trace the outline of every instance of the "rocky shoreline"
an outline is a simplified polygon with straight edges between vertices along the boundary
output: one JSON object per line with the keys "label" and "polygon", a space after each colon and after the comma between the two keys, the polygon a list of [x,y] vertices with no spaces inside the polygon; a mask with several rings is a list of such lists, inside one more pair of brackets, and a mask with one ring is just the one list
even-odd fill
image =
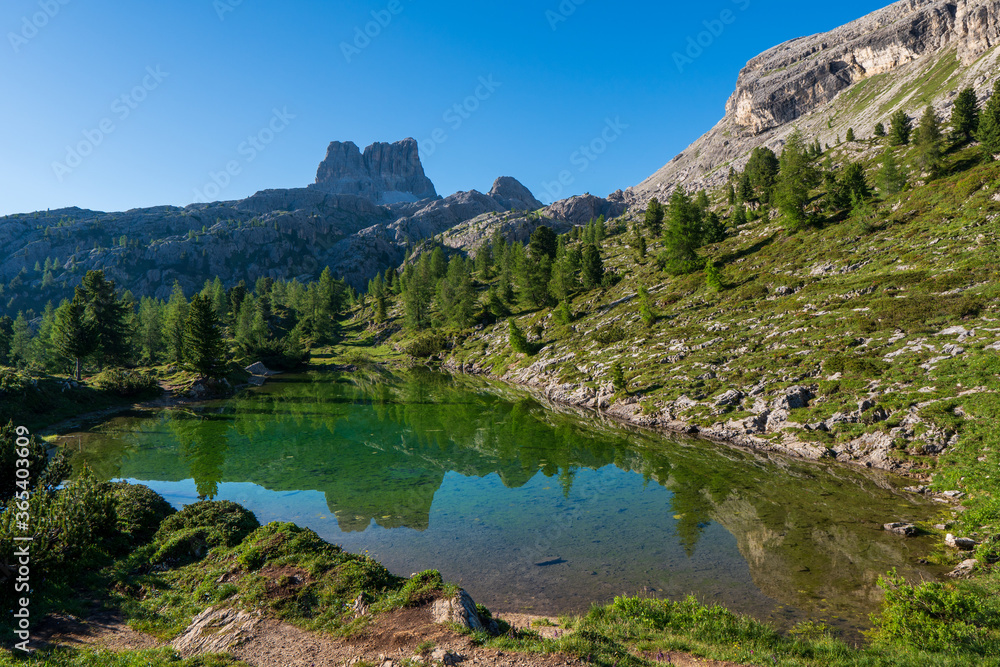
{"label": "rocky shoreline", "polygon": [[[816,385],[799,385],[791,387],[768,399],[762,386],[745,393],[734,389],[717,398],[716,405],[719,409],[751,401],[753,416],[718,423],[706,427],[686,420],[677,413],[698,402],[682,397],[650,414],[635,396],[620,396],[609,383],[595,390],[587,385],[561,382],[549,371],[560,360],[540,360],[525,368],[497,375],[477,364],[461,364],[448,357],[441,367],[450,372],[481,376],[524,389],[553,403],[594,411],[623,423],[653,430],[696,436],[727,445],[812,460],[827,459],[895,473],[925,482],[930,480],[929,474],[912,462],[890,456],[896,437],[912,440],[915,426],[926,423],[916,414],[921,406],[913,406],[897,427],[884,432],[868,433],[845,443],[828,448],[797,438],[796,432],[800,426],[805,430],[827,430],[839,423],[858,423],[875,404],[871,398],[860,399],[857,412],[839,413],[822,422],[801,425],[787,421],[792,411],[807,406],[815,397]],[[924,444],[922,450],[930,455],[942,451],[948,443],[944,433],[929,435],[940,444]],[[890,415],[876,410],[875,421],[885,421]]]}

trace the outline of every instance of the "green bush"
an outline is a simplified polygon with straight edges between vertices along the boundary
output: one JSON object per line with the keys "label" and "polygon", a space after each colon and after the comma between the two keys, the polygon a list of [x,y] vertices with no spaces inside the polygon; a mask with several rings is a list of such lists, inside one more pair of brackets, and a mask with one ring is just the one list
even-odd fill
{"label": "green bush", "polygon": [[444,350],[447,342],[444,336],[434,333],[428,333],[420,336],[406,345],[403,350],[405,354],[415,358],[428,358]]}
{"label": "green bush", "polygon": [[116,526],[125,541],[126,545],[144,544],[149,542],[157,532],[163,520],[176,511],[158,494],[145,485],[135,485],[120,482],[111,486],[111,495],[113,499],[117,519]]}
{"label": "green bush", "polygon": [[123,369],[112,369],[103,372],[95,380],[96,386],[101,390],[111,392],[123,397],[132,397],[159,394],[160,388],[155,377],[146,372]]}
{"label": "green bush", "polygon": [[[0,427],[0,470],[11,473],[0,476],[0,507],[22,492],[47,491],[53,490],[65,480],[71,472],[68,459],[62,451],[52,458],[47,455],[48,445],[34,435],[23,436],[12,422]],[[13,473],[18,458],[28,459],[28,473],[22,484],[18,485],[18,479]],[[24,446],[18,446],[18,437],[27,439],[27,443],[21,442]]]}
{"label": "green bush", "polygon": [[623,341],[628,337],[627,331],[620,325],[616,323],[593,332],[592,337],[595,341],[604,346],[609,345]]}
{"label": "green bush", "polygon": [[877,644],[885,646],[906,646],[925,650],[951,653],[964,652],[985,656],[1000,656],[1000,601],[994,593],[974,584],[957,585],[938,582],[910,584],[893,572],[879,579],[879,585],[885,592],[882,613],[872,617],[874,627],[870,634]]}
{"label": "green bush", "polygon": [[232,547],[238,544],[248,535],[260,526],[255,516],[237,504],[229,501],[202,501],[188,506],[164,519],[154,537],[153,541],[157,548],[153,562],[185,563],[200,559],[211,549],[219,546]]}

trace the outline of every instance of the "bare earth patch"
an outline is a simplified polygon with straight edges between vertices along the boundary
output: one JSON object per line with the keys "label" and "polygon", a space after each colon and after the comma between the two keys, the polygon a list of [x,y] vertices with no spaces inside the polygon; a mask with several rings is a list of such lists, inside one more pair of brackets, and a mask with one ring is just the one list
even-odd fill
{"label": "bare earth patch", "polygon": [[[363,661],[381,667],[398,667],[405,659],[418,659],[426,664],[465,665],[496,665],[502,667],[553,667],[586,664],[584,660],[559,654],[544,655],[506,652],[474,645],[470,639],[444,625],[433,623],[430,603],[381,615],[358,637],[343,640],[304,630],[276,620],[228,608],[210,609],[197,617],[186,632],[169,644],[184,657],[213,652],[227,653],[255,667],[326,667],[354,665]],[[97,647],[119,651],[152,648],[167,645],[153,637],[130,629],[118,613],[101,611],[84,620],[60,615],[46,618],[36,632],[36,637],[46,646]],[[561,627],[557,618],[514,614],[499,614],[500,618],[520,629],[530,628],[545,637],[554,638],[572,632]],[[679,653],[664,653],[661,662],[686,667],[740,667],[734,663],[704,660]]]}

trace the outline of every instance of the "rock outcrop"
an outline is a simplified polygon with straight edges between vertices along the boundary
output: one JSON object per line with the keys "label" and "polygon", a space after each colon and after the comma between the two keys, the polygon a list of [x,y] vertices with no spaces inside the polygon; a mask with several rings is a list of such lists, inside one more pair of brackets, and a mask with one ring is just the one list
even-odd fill
{"label": "rock outcrop", "polygon": [[401,202],[413,202],[438,196],[432,183],[426,176],[419,158],[418,145],[414,139],[408,138],[394,143],[377,142],[367,147],[362,154],[355,143],[334,141],[329,146],[326,157],[318,168],[316,182],[312,187],[325,193],[341,195],[352,195],[368,199],[378,204],[391,204]]}
{"label": "rock outcrop", "polygon": [[778,151],[795,125],[810,137],[832,145],[851,128],[860,136],[869,136],[876,122],[886,122],[891,113],[899,108],[916,117],[929,100],[941,114],[948,113],[957,89],[972,85],[982,98],[987,95],[995,77],[998,54],[994,48],[1000,41],[1000,5],[989,0],[903,0],[832,31],[791,40],[754,57],[741,71],[735,89],[725,106],[725,116],[718,125],[647,180],[624,193],[631,204],[643,205],[653,196],[663,197],[679,183],[690,189],[719,185],[726,176],[729,166],[741,167],[752,149],[763,144]]}
{"label": "rock outcrop", "polygon": [[512,177],[502,176],[495,181],[488,195],[506,210],[529,211],[535,211],[545,206],[535,198],[528,188]]}

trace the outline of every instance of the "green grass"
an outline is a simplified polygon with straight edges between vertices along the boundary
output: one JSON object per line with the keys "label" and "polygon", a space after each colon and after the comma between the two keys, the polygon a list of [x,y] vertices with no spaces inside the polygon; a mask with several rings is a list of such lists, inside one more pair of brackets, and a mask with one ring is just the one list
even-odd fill
{"label": "green grass", "polygon": [[35,665],[47,667],[247,667],[248,664],[228,656],[205,655],[183,660],[174,650],[166,649],[115,652],[107,650],[93,650],[59,649],[57,650],[34,652],[29,660],[22,658],[17,654],[0,651],[0,667],[19,667],[23,665]]}

